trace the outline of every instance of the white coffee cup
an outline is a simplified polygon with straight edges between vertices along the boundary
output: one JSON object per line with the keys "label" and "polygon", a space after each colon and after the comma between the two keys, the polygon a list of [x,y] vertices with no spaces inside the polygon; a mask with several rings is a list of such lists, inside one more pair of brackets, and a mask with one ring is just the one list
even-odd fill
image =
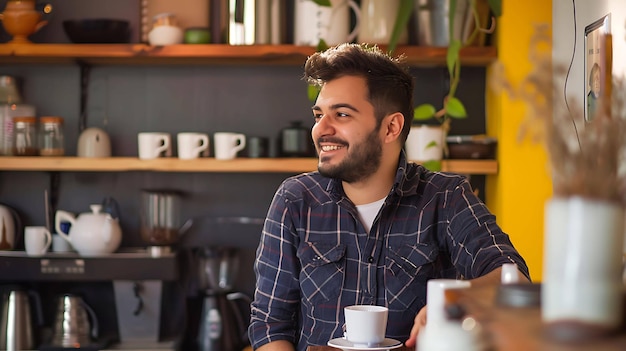
{"label": "white coffee cup", "polygon": [[[358,43],[381,44],[388,44],[391,38],[398,11],[400,0],[361,0],[361,13],[357,39]],[[408,41],[408,32],[405,27],[397,43],[405,45]]]}
{"label": "white coffee cup", "polygon": [[353,305],[344,308],[345,322],[345,338],[355,346],[370,347],[375,346],[384,341],[387,324],[388,312],[388,307],[369,305]]}
{"label": "white coffee cup", "polygon": [[237,152],[243,149],[246,143],[246,139],[244,134],[228,132],[218,132],[214,134],[214,141],[215,157],[216,159],[225,160],[233,159],[237,156]]}
{"label": "white coffee cup", "polygon": [[[329,46],[333,46],[346,42],[351,42],[355,39],[359,29],[360,13],[358,5],[352,0],[331,0],[332,7],[320,6],[311,0],[295,0],[294,19],[294,44],[299,45],[317,46],[322,38]],[[356,27],[350,32],[350,9],[354,10],[356,21]]]}
{"label": "white coffee cup", "polygon": [[457,289],[468,288],[471,286],[471,282],[467,280],[443,279],[432,279],[427,282],[427,321],[426,325],[434,325],[438,323],[444,323],[448,322],[445,311],[445,291],[449,289]]}
{"label": "white coffee cup", "polygon": [[24,230],[25,249],[28,256],[41,256],[45,254],[48,250],[51,244],[52,239],[51,234],[45,227],[41,226],[27,226]]}
{"label": "white coffee cup", "polygon": [[420,329],[417,341],[417,349],[422,350],[444,349],[447,350],[472,350],[475,335],[470,331],[463,329],[458,321],[451,321],[447,318],[445,310],[446,301],[445,294],[445,290],[456,289],[462,289],[471,287],[471,282],[466,280],[444,279],[432,279],[427,282],[427,318],[426,325]]}
{"label": "white coffee cup", "polygon": [[73,249],[70,243],[65,239],[59,235],[55,233],[56,234],[52,234],[52,242],[51,247],[53,252],[71,252],[74,250]]}
{"label": "white coffee cup", "polygon": [[170,134],[166,133],[152,132],[142,132],[138,134],[138,148],[139,158],[144,160],[153,159],[163,156],[171,155],[171,139]]}
{"label": "white coffee cup", "polygon": [[199,133],[187,132],[177,134],[177,139],[178,155],[179,159],[195,159],[201,156],[202,152],[209,148],[209,138],[207,134]]}

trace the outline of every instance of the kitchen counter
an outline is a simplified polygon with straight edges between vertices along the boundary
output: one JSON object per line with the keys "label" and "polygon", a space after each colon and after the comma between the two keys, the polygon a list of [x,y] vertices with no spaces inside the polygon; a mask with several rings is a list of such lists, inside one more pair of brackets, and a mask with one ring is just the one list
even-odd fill
{"label": "kitchen counter", "polygon": [[81,256],[76,253],[60,253],[50,252],[42,256],[29,256],[23,251],[0,251],[0,278],[0,282],[5,281],[21,282],[26,281],[92,281],[115,280],[159,280],[170,281],[178,279],[178,264],[176,254],[172,253],[163,254],[157,257],[153,256],[143,248],[131,248],[105,255],[90,257]]}

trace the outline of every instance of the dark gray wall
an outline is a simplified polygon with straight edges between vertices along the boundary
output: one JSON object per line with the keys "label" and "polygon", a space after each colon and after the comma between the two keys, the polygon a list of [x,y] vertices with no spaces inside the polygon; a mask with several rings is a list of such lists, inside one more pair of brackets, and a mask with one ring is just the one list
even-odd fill
{"label": "dark gray wall", "polygon": [[[103,128],[111,135],[114,156],[137,156],[137,133],[143,131],[160,131],[172,133],[194,131],[211,133],[218,131],[233,131],[276,138],[280,130],[294,120],[301,120],[307,127],[312,125],[310,103],[306,97],[306,85],[300,80],[301,68],[296,66],[108,66],[93,68],[88,90],[87,125]],[[120,203],[124,233],[123,246],[139,246],[144,245],[137,232],[139,225],[138,215],[140,190],[144,188],[175,188],[188,193],[182,209],[186,216],[240,216],[263,217],[275,189],[288,174],[241,173],[237,174],[129,172],[118,173],[60,172],[58,208],[77,213],[88,211],[88,204],[101,202],[105,196],[113,196]],[[24,102],[37,106],[37,115],[58,115],[65,118],[66,151],[68,155],[75,155],[78,135],[79,103],[79,67],[63,65],[57,66],[0,65],[0,73],[22,77]],[[43,191],[49,187],[50,175],[46,172],[0,172],[0,201],[14,207],[22,214],[26,225],[44,225]],[[484,132],[484,68],[464,68],[460,95],[470,111],[470,119],[454,121],[452,133],[471,134]],[[414,69],[417,85],[415,104],[426,101],[438,103],[443,93],[445,81],[442,68]],[[211,227],[195,226],[191,233],[198,232],[207,237],[207,245],[218,236]],[[257,240],[256,236],[242,240],[233,240],[234,244],[254,247]]]}

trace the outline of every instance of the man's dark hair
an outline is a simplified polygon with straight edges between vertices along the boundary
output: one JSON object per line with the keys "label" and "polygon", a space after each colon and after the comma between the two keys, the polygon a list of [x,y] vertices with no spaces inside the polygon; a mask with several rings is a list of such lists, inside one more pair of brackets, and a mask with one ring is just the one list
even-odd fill
{"label": "man's dark hair", "polygon": [[410,129],[413,113],[413,79],[408,70],[408,66],[404,65],[399,58],[393,58],[375,46],[346,43],[314,54],[307,59],[304,72],[304,79],[310,84],[320,87],[325,83],[344,76],[356,76],[365,78],[369,94],[368,98],[374,109],[378,128],[386,115],[397,112],[401,112],[405,119],[400,141],[405,142]]}

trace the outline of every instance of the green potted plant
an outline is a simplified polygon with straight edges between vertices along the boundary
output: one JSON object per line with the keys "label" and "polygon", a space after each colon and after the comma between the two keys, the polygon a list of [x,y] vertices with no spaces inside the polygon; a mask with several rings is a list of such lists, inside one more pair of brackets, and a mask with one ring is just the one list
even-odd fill
{"label": "green potted plant", "polygon": [[[453,38],[457,0],[445,0],[449,2],[448,20],[450,39],[447,47],[446,64],[450,78],[449,90],[444,98],[442,107],[438,110],[433,104],[427,103],[418,105],[414,110],[413,122],[422,122],[432,119],[437,119],[443,130],[443,141],[438,144],[435,140],[427,143],[426,148],[439,147],[443,149],[445,145],[444,141],[450,126],[450,118],[466,118],[467,114],[463,103],[455,95],[460,80],[461,64],[460,52],[462,48],[471,44],[481,32],[493,32],[495,18],[491,18],[491,27],[486,29],[485,24],[481,22],[477,5],[477,0],[467,0],[474,22],[473,30],[463,43],[460,38]],[[393,53],[402,32],[408,25],[410,17],[414,10],[416,0],[401,0],[393,32],[388,45],[388,52]],[[487,0],[491,12],[494,17],[499,17],[501,13],[501,0]],[[441,170],[441,159],[424,161],[424,166],[432,170]]]}

